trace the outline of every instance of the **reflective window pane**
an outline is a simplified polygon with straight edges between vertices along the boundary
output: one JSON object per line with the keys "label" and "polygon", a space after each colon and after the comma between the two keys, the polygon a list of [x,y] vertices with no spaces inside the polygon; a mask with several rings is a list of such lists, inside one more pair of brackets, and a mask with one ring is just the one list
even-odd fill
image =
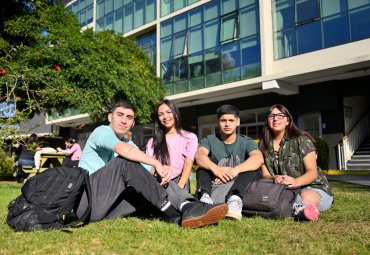
{"label": "reflective window pane", "polygon": [[347,7],[347,0],[321,0],[321,9],[322,17],[326,17],[331,15],[340,13],[341,12],[346,11]]}
{"label": "reflective window pane", "polygon": [[214,47],[218,44],[218,37],[219,33],[218,32],[219,28],[219,24],[218,20],[217,20],[206,23],[204,26],[204,49],[206,49]]}
{"label": "reflective window pane", "polygon": [[221,13],[222,15],[235,11],[237,9],[238,1],[239,0],[223,0],[222,3],[222,13]]}
{"label": "reflective window pane", "polygon": [[203,35],[201,26],[199,26],[191,29],[190,28],[189,39],[189,54],[195,53],[200,51],[203,50],[202,44],[203,42],[202,34]]}
{"label": "reflective window pane", "polygon": [[275,58],[278,59],[293,56],[297,54],[297,43],[296,34],[295,30],[291,29],[291,30],[282,31],[275,34],[275,42],[274,46]]}
{"label": "reflective window pane", "polygon": [[133,22],[133,16],[134,8],[133,4],[128,4],[130,5],[125,5],[124,10],[124,33],[125,33],[132,30],[133,28],[134,23]]}
{"label": "reflective window pane", "polygon": [[177,16],[174,20],[174,33],[175,33],[185,30],[187,27],[187,15],[179,15],[181,16]]}
{"label": "reflective window pane", "polygon": [[367,7],[359,9],[349,12],[351,31],[351,36],[353,41],[369,38],[370,36],[370,6],[367,6]]}
{"label": "reflective window pane", "polygon": [[134,23],[134,28],[136,28],[144,24],[144,0],[136,0],[135,3]]}
{"label": "reflective window pane", "polygon": [[348,8],[351,9],[359,7],[370,4],[370,0],[348,0]]}
{"label": "reflective window pane", "polygon": [[145,14],[145,23],[148,23],[154,20],[155,20],[156,14],[156,7],[155,9],[156,4],[156,0],[148,0],[146,1]]}
{"label": "reflective window pane", "polygon": [[322,48],[321,41],[321,29],[320,22],[314,22],[301,26],[297,27],[297,37],[298,53],[301,54],[317,50]]}
{"label": "reflective window pane", "polygon": [[219,9],[218,2],[216,1],[211,1],[211,2],[205,5],[204,17],[204,21],[208,21],[214,19],[218,17]]}
{"label": "reflective window pane", "polygon": [[123,33],[123,8],[121,8],[117,10],[116,9],[115,14],[114,25],[114,29],[116,32]]}
{"label": "reflective window pane", "polygon": [[283,0],[285,1],[274,2],[273,9],[274,31],[279,31],[283,29],[287,29],[295,26],[294,2],[294,1],[295,0]]}
{"label": "reflective window pane", "polygon": [[105,14],[105,4],[104,0],[99,0],[101,1],[97,1],[96,14],[96,19],[98,19],[102,18]]}
{"label": "reflective window pane", "polygon": [[161,38],[171,35],[172,35],[173,32],[172,27],[172,20],[167,20],[169,21],[162,22],[161,25]]}
{"label": "reflective window pane", "polygon": [[196,9],[189,12],[189,19],[190,25],[191,27],[196,26],[202,23],[202,9],[200,8],[196,8]]}
{"label": "reflective window pane", "polygon": [[204,74],[203,57],[203,53],[198,53],[200,54],[196,54],[189,56],[189,65],[190,77],[196,77],[200,76]]}
{"label": "reflective window pane", "polygon": [[258,9],[253,5],[240,11],[240,36],[241,38],[257,34],[259,31],[258,32],[259,26],[259,18]]}
{"label": "reflective window pane", "polygon": [[314,20],[314,19],[319,17],[319,11],[318,0],[296,0],[296,22],[299,24]]}
{"label": "reflective window pane", "polygon": [[[323,19],[323,34],[324,38],[323,39],[324,47],[330,47],[342,44],[349,42],[350,37],[349,34],[349,30],[348,19],[347,15],[343,14],[339,14],[325,19]],[[338,32],[338,27],[342,28],[340,32]]]}
{"label": "reflective window pane", "polygon": [[221,20],[220,38],[220,42],[224,42],[232,40],[238,37],[238,13],[235,12],[228,15],[222,17]]}
{"label": "reflective window pane", "polygon": [[213,73],[216,72],[221,71],[220,51],[219,49],[220,48],[217,48],[210,50],[205,53],[205,58],[206,70],[205,70],[207,74]]}
{"label": "reflective window pane", "polygon": [[166,38],[161,40],[161,62],[166,61],[168,61],[172,55],[171,56],[172,48],[172,37],[168,37]]}

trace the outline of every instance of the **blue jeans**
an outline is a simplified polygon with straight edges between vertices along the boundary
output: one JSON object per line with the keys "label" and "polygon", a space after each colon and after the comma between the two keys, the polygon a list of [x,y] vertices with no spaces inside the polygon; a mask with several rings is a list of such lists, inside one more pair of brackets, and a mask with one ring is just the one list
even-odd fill
{"label": "blue jeans", "polygon": [[[331,206],[333,202],[333,196],[331,196],[323,190],[314,188],[307,188],[305,189],[310,189],[317,192],[320,196],[320,202],[318,206],[319,211],[322,212],[323,212],[329,209]],[[305,205],[303,201],[302,200],[300,195],[297,195],[295,202],[294,200],[293,208],[297,205]]]}
{"label": "blue jeans", "polygon": [[18,167],[21,168],[24,166],[28,166],[35,167],[35,163],[34,160],[19,159],[18,162]]}

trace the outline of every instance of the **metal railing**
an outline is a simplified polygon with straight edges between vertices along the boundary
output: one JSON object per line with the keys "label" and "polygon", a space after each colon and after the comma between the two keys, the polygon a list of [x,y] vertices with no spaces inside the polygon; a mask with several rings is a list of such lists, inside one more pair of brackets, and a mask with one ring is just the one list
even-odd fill
{"label": "metal railing", "polygon": [[337,145],[338,161],[340,170],[347,170],[347,161],[351,159],[355,151],[363,141],[370,133],[370,111],[368,111],[356,124],[343,138],[341,142]]}

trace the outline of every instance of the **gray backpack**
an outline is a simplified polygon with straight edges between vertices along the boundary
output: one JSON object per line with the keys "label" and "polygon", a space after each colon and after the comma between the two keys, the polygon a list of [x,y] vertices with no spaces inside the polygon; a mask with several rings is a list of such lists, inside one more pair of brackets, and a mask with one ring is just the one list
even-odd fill
{"label": "gray backpack", "polygon": [[300,189],[288,189],[286,185],[274,183],[273,179],[260,179],[260,180],[252,182],[245,195],[243,198],[243,208],[242,213],[247,216],[258,216],[275,219],[280,219],[293,216],[293,204],[297,195],[300,191]]}

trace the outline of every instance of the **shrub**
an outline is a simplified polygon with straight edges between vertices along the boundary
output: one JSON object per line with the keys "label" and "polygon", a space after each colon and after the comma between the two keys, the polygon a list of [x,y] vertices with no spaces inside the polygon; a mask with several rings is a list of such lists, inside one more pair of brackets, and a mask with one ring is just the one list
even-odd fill
{"label": "shrub", "polygon": [[13,173],[13,166],[14,162],[12,158],[8,157],[6,153],[2,150],[0,148],[0,175],[9,175]]}
{"label": "shrub", "polygon": [[316,146],[318,156],[317,159],[317,163],[320,168],[324,170],[327,170],[329,167],[329,147],[326,141],[321,138],[317,137],[315,138],[316,142],[315,146]]}

